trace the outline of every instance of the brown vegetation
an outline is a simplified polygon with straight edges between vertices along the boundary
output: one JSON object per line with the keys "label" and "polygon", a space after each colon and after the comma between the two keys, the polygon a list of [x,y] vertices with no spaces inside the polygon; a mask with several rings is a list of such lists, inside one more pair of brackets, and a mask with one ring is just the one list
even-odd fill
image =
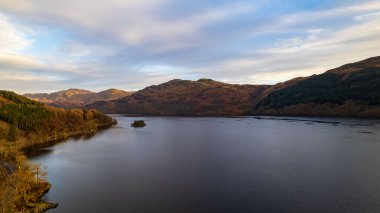
{"label": "brown vegetation", "polygon": [[51,185],[46,182],[46,172],[39,167],[39,165],[29,163],[23,154],[19,151],[16,143],[10,143],[6,141],[0,141],[0,151],[1,155],[0,158],[2,161],[11,162],[18,170],[9,176],[3,176],[0,180],[0,212],[41,212],[57,206],[57,204],[46,203],[39,199],[50,189]]}
{"label": "brown vegetation", "polygon": [[47,104],[51,106],[67,108],[77,108],[98,101],[106,101],[115,100],[132,94],[134,92],[130,92],[116,89],[111,89],[103,91],[97,93],[86,90],[78,89],[69,89],[65,90],[56,92],[50,94],[46,93],[25,94],[24,96],[43,103]]}
{"label": "brown vegetation", "polygon": [[201,79],[197,81],[179,80],[174,80],[158,85],[151,86],[137,92],[130,96],[110,102],[96,102],[85,107],[90,108],[94,108],[109,113],[124,113],[133,114],[156,115],[168,115],[197,116],[212,115],[216,116],[221,115],[240,115],[247,114],[254,105],[257,99],[269,86],[263,85],[259,86],[251,85],[228,84],[215,81],[208,79]]}
{"label": "brown vegetation", "polygon": [[27,162],[26,157],[18,150],[36,144],[54,140],[63,139],[73,135],[92,133],[99,129],[111,126],[117,122],[113,119],[96,110],[89,110],[75,109],[65,110],[61,108],[49,107],[43,104],[18,95],[12,92],[0,90],[0,161],[17,168],[13,171],[4,172],[2,167],[0,167],[0,212],[41,212],[57,205],[44,202],[40,199],[50,188],[50,184],[45,181],[46,172],[37,165],[33,165]]}
{"label": "brown vegetation", "polygon": [[135,120],[131,125],[131,126],[136,128],[145,127],[146,125],[144,121],[142,120]]}
{"label": "brown vegetation", "polygon": [[266,85],[241,85],[221,83],[208,79],[201,79],[197,81],[174,80],[158,85],[148,87],[124,98],[112,101],[102,101],[87,105],[86,108],[92,108],[109,113],[117,113],[151,115],[201,116],[272,115],[294,115],[317,116],[342,116],[379,117],[380,97],[380,57],[374,57],[359,62],[342,66],[328,71],[322,74],[296,78],[285,82],[270,86]]}

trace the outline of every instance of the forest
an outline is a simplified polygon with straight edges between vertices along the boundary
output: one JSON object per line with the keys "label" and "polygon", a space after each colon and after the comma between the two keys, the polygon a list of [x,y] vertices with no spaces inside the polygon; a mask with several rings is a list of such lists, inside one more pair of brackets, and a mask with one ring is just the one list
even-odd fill
{"label": "forest", "polygon": [[299,83],[274,92],[261,101],[258,106],[274,107],[279,108],[302,103],[311,103],[322,104],[326,103],[337,104],[342,104],[348,100],[354,100],[357,102],[372,105],[380,105],[379,81],[380,77],[380,69],[369,67],[358,72],[350,73],[343,75],[335,73],[327,73],[320,75],[316,75],[299,82]]}
{"label": "forest", "polygon": [[252,110],[253,114],[260,115],[274,115],[297,116],[330,116],[353,117],[365,117],[376,118],[380,117],[380,68],[379,70],[380,57],[375,57],[359,62],[342,66],[319,75],[315,75],[301,79],[282,88],[273,91],[256,105]]}

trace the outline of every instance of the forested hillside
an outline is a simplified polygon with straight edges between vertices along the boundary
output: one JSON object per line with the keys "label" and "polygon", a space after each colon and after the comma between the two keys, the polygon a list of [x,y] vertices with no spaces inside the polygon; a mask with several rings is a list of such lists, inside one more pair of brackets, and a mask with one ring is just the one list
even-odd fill
{"label": "forested hillside", "polygon": [[0,90],[0,212],[42,212],[48,209],[56,207],[58,205],[44,202],[41,198],[50,188],[50,184],[43,179],[45,172],[38,165],[30,164],[20,150],[21,149],[36,144],[66,138],[73,135],[92,133],[99,129],[111,126],[117,122],[114,119],[96,110],[86,110],[78,109],[66,110],[59,108],[45,106],[41,103],[16,94],[12,92]]}
{"label": "forested hillside", "polygon": [[316,115],[339,116],[351,116],[374,117],[380,117],[380,57],[374,57],[359,62],[342,66],[319,75],[314,75],[303,79],[293,84],[274,91],[264,98],[256,107],[256,113],[260,114],[283,115]]}
{"label": "forested hillside", "polygon": [[374,57],[362,61],[342,66],[328,71],[319,75],[314,75],[307,77],[299,77],[274,85],[245,85],[229,84],[206,79],[201,79],[197,81],[179,80],[174,80],[158,85],[150,86],[124,98],[112,101],[100,101],[86,106],[86,108],[93,108],[109,113],[118,113],[152,115],[201,116],[217,116],[258,115],[283,115],[306,116],[338,116],[361,117],[380,117],[380,57]]}
{"label": "forested hillside", "polygon": [[29,99],[11,92],[5,91],[0,91],[0,120],[2,121],[0,131],[0,139],[6,139],[10,141],[15,141],[21,138],[34,142],[40,138],[52,138],[63,137],[74,133],[86,131],[93,131],[104,126],[112,125],[115,121],[102,113],[95,110],[90,110],[75,109],[65,110],[61,108],[49,107],[39,102],[35,101]]}

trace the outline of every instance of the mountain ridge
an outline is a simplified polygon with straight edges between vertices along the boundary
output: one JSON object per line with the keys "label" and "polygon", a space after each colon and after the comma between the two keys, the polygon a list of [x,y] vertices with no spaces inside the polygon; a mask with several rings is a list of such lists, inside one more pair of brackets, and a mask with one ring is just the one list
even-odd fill
{"label": "mountain ridge", "polygon": [[205,115],[240,114],[247,113],[255,97],[261,94],[269,85],[249,85],[229,84],[216,81],[209,79],[201,79],[197,81],[174,79],[162,84],[149,86],[129,96],[112,101],[100,101],[84,106],[87,108],[95,108],[110,113],[125,113],[155,115],[196,115],[200,116]]}
{"label": "mountain ridge", "polygon": [[115,89],[114,88],[98,92],[94,92],[87,90],[75,88],[69,88],[71,89],[63,90],[51,93],[28,93],[24,94],[24,96],[32,99],[46,104],[52,106],[67,108],[79,108],[91,103],[98,101],[102,101],[102,100],[106,101],[118,99],[132,94],[134,92]]}
{"label": "mountain ridge", "polygon": [[313,75],[305,78],[297,83],[273,92],[261,100],[254,110],[256,114],[278,115],[324,116],[369,117],[380,117],[380,57],[373,57],[357,62],[344,65],[327,71],[319,75]]}
{"label": "mountain ridge", "polygon": [[321,116],[380,117],[380,56],[370,58],[357,62],[344,65],[327,71],[321,74],[304,77],[299,77],[273,85],[229,84],[208,79],[200,79],[195,81],[175,79],[158,85],[149,86],[126,97],[110,101],[99,101],[86,105],[85,108],[93,108],[108,113],[139,114],[145,115],[180,116],[223,116],[246,115],[286,115]]}

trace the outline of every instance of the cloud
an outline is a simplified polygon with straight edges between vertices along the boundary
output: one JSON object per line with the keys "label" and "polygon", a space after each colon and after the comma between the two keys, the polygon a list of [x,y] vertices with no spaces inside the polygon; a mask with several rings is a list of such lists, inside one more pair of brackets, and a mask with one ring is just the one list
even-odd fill
{"label": "cloud", "polygon": [[294,6],[293,10],[287,10],[281,1],[216,1],[206,0],[202,1],[152,0],[140,1],[112,0],[108,1],[92,0],[77,1],[71,0],[11,0],[0,0],[0,84],[4,87],[14,88],[22,92],[39,90],[43,91],[76,87],[95,90],[117,87],[123,89],[138,89],[175,78],[195,79],[203,77],[234,83],[261,83],[270,84],[296,77],[320,73],[330,68],[369,57],[379,55],[380,43],[379,44],[380,3],[375,1],[359,1],[353,0],[348,2],[328,1],[323,9],[314,9],[304,10],[296,0],[286,3]]}
{"label": "cloud", "polygon": [[5,69],[11,68],[14,69],[14,68],[21,69],[33,69],[40,68],[43,66],[41,62],[38,60],[30,57],[18,55],[4,54],[0,54],[0,68]]}
{"label": "cloud", "polygon": [[69,0],[61,1],[37,0],[32,2],[27,0],[18,0],[12,1],[0,0],[0,4],[5,8],[21,16],[32,18],[34,21],[42,23],[59,24],[69,29],[74,29],[78,32],[87,37],[106,37],[117,40],[128,47],[133,47],[145,45],[149,45],[149,51],[153,53],[158,53],[190,47],[197,43],[202,41],[202,29],[208,26],[252,11],[249,4],[240,2],[227,4],[220,7],[210,9],[186,16],[179,16],[171,19],[165,18],[160,15],[160,10],[164,10],[166,6],[174,2],[167,0],[127,1],[111,0],[106,2],[98,0],[96,1],[79,1]]}
{"label": "cloud", "polygon": [[75,41],[66,41],[62,47],[61,51],[71,57],[78,58],[84,58],[88,59],[88,57],[94,57],[98,58],[110,56],[114,55],[118,50],[118,48],[116,47],[111,47],[104,45],[92,44],[88,44]]}
{"label": "cloud", "polygon": [[[380,13],[365,13],[364,17],[372,17],[368,18],[355,19],[355,15],[351,13],[353,22],[347,27],[338,28],[340,27],[322,29],[318,28],[306,29],[302,30],[301,35],[294,37],[280,39],[263,49],[247,51],[245,55],[240,55],[236,58],[224,60],[212,67],[200,67],[197,73],[206,73],[206,70],[214,70],[208,73],[207,77],[217,76],[221,76],[220,79],[230,79],[227,81],[237,83],[268,84],[272,84],[300,76],[308,76],[314,74],[318,74],[341,65],[365,59],[369,57],[378,56],[380,47]],[[351,7],[347,9],[339,9],[346,14],[350,11],[355,13],[360,10],[375,9],[373,8],[379,4],[367,4],[363,6]],[[304,16],[298,16],[302,20],[307,20],[309,14],[303,13]],[[292,27],[297,28],[299,23],[295,23]],[[323,13],[332,14],[331,10]],[[311,12],[314,14],[319,12]],[[319,17],[323,19],[326,17]]]}
{"label": "cloud", "polygon": [[366,20],[367,20],[378,17],[380,16],[380,12],[376,12],[372,13],[369,13],[361,15],[359,15],[353,18],[359,21]]}
{"label": "cloud", "polygon": [[10,21],[8,17],[3,14],[0,13],[0,49],[1,53],[13,53],[26,48],[30,46],[32,42],[32,41],[27,38],[25,34],[26,29],[23,27],[14,23],[10,23]]}
{"label": "cloud", "polygon": [[285,25],[288,24],[295,24],[311,22],[317,20],[331,19],[332,18],[342,16],[352,16],[353,14],[364,13],[365,13],[369,11],[373,11],[380,10],[380,3],[375,1],[371,1],[367,2],[364,1],[359,4],[344,7],[340,7],[327,10],[321,10],[310,12],[302,12],[289,15],[282,18],[282,22],[281,23]]}

